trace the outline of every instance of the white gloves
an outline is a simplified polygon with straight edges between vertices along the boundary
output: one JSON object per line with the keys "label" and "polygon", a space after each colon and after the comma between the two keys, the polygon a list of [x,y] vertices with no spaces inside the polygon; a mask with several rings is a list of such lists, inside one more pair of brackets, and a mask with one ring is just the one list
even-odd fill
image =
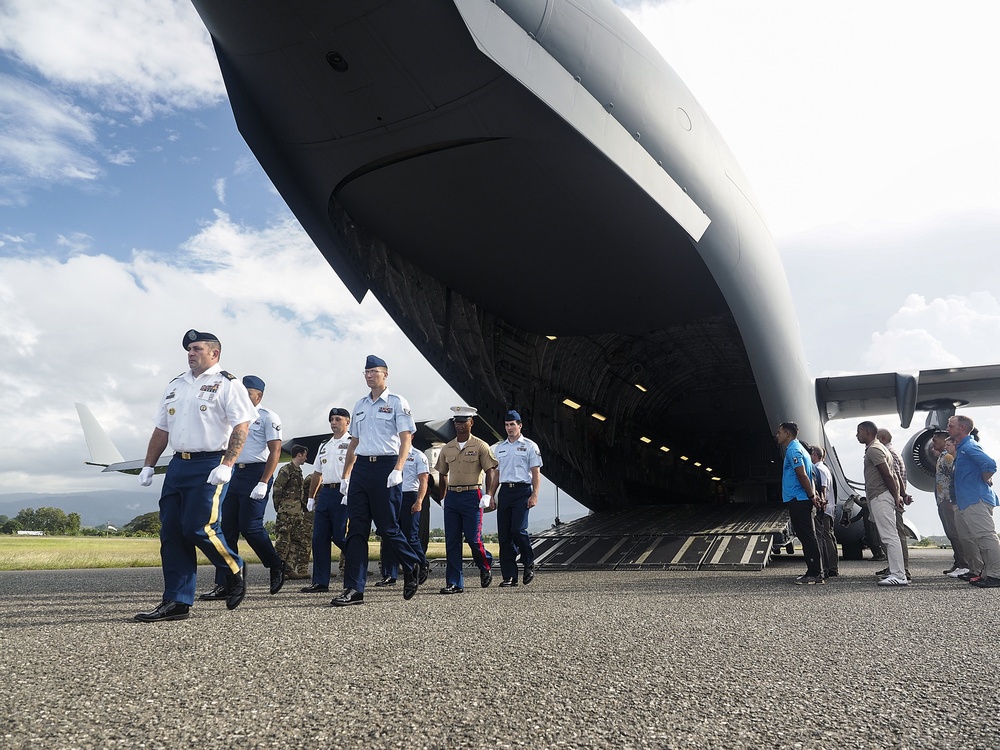
{"label": "white gloves", "polygon": [[485,493],[481,498],[479,505],[480,509],[484,509],[488,508],[491,502],[491,495]]}
{"label": "white gloves", "polygon": [[340,491],[342,494],[342,504],[346,504],[349,486],[349,478],[342,478],[340,485]]}
{"label": "white gloves", "polygon": [[402,470],[393,469],[388,476],[387,481],[387,487],[390,488],[402,484]]}
{"label": "white gloves", "polygon": [[348,503],[347,495],[345,491],[342,496],[341,505],[346,506]]}
{"label": "white gloves", "polygon": [[139,484],[144,487],[150,486],[155,472],[154,467],[145,466],[141,470],[139,476]]}
{"label": "white gloves", "polygon": [[230,481],[232,474],[232,467],[222,464],[220,464],[212,470],[207,480],[207,484],[220,485],[225,484]]}
{"label": "white gloves", "polygon": [[251,499],[255,500],[259,500],[264,498],[267,494],[268,488],[266,482],[259,482],[255,487],[250,494]]}
{"label": "white gloves", "polygon": [[312,497],[308,497],[306,507],[307,511],[311,512],[315,510],[316,503],[316,499]]}

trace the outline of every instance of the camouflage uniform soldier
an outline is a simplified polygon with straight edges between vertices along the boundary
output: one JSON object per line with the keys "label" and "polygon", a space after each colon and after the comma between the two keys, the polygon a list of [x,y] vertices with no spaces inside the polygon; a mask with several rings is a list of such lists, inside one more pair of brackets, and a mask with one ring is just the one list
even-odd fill
{"label": "camouflage uniform soldier", "polygon": [[304,482],[301,467],[306,461],[308,450],[304,446],[294,445],[291,450],[292,460],[280,469],[274,482],[272,496],[277,515],[276,524],[276,542],[275,547],[279,557],[286,562],[292,573],[289,578],[299,578],[308,577],[311,531],[304,532],[305,525],[303,501]]}
{"label": "camouflage uniform soldier", "polygon": [[296,570],[296,578],[311,578],[309,568],[309,563],[311,552],[311,541],[313,532],[314,516],[314,511],[308,508],[309,495],[312,481],[315,471],[305,478],[302,491],[303,525],[299,538],[304,545],[302,555],[303,562],[301,568]]}

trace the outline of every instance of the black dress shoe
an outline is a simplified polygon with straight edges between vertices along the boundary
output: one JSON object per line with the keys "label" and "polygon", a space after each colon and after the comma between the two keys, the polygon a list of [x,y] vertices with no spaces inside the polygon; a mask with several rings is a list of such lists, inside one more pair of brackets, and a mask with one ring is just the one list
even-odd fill
{"label": "black dress shoe", "polygon": [[454,585],[449,585],[439,590],[439,593],[447,595],[454,594],[459,594],[464,592],[464,588]]}
{"label": "black dress shoe", "polygon": [[488,571],[481,571],[480,575],[481,585],[482,588],[486,588],[490,586],[492,582],[493,578],[491,571],[487,570]]}
{"label": "black dress shoe", "polygon": [[209,601],[227,599],[227,586],[218,583],[211,591],[204,593],[199,596],[199,600]]}
{"label": "black dress shoe", "polygon": [[420,568],[419,564],[414,564],[411,569],[404,566],[404,581],[403,596],[404,600],[409,600],[415,595],[419,587],[418,581]]}
{"label": "black dress shoe", "polygon": [[518,586],[517,578],[505,578],[499,585],[499,587],[514,587]]}
{"label": "black dress shoe", "polygon": [[353,589],[345,589],[340,595],[331,600],[331,606],[336,607],[354,605],[360,605],[364,603],[363,596],[363,592],[359,592]]}
{"label": "black dress shoe", "polygon": [[394,586],[398,580],[396,578],[388,576],[384,576],[380,581],[375,582],[375,587],[381,587]]}
{"label": "black dress shoe", "polygon": [[313,583],[313,584],[301,588],[299,592],[306,593],[324,593],[329,591],[329,587],[325,585]]}
{"label": "black dress shoe", "polygon": [[429,577],[429,565],[421,565],[418,578],[418,585],[424,585]]}
{"label": "black dress shoe", "polygon": [[189,605],[172,601],[162,601],[158,606],[151,611],[137,613],[134,617],[137,621],[146,622],[166,621],[187,619],[189,616]]}
{"label": "black dress shoe", "polygon": [[270,594],[274,595],[279,593],[285,582],[286,576],[286,567],[284,563],[280,561],[278,565],[270,569]]}
{"label": "black dress shoe", "polygon": [[226,605],[228,609],[233,610],[243,601],[246,591],[245,581],[242,567],[239,573],[229,574],[227,592]]}
{"label": "black dress shoe", "polygon": [[534,566],[526,566],[523,575],[523,581],[524,585],[528,585],[533,580],[535,575],[534,570]]}

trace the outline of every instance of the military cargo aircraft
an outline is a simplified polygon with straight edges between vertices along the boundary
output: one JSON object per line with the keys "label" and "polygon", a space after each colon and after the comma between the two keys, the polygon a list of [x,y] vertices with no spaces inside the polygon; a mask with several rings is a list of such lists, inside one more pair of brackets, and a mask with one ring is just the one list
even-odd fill
{"label": "military cargo aircraft", "polygon": [[[500,425],[506,409],[517,407],[546,456],[544,474],[593,511],[729,503],[766,503],[778,500],[780,467],[772,435],[780,421],[796,421],[803,441],[828,445],[823,426],[827,419],[896,412],[905,428],[917,408],[929,411],[928,426],[905,451],[916,486],[927,487],[929,431],[958,405],[988,405],[1000,402],[997,367],[812,380],[809,375],[786,276],[752,191],[724,141],[692,94],[652,45],[610,0],[301,0],[297,2],[192,0],[211,35],[239,129],[273,183],[331,266],[358,301],[371,291],[435,369],[491,424]],[[834,449],[829,460],[843,498],[851,489]]]}

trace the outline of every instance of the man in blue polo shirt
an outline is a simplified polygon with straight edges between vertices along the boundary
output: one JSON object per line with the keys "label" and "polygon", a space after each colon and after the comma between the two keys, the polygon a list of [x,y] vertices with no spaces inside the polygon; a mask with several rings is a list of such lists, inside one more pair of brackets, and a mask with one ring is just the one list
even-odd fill
{"label": "man in blue polo shirt", "polygon": [[774,438],[784,453],[782,476],[782,498],[787,507],[794,532],[801,545],[807,566],[807,572],[794,581],[800,585],[811,585],[825,582],[821,574],[819,550],[815,534],[814,513],[820,502],[812,484],[813,466],[808,454],[797,439],[798,427],[795,422],[783,422],[779,426]]}
{"label": "man in blue polo shirt", "polygon": [[956,440],[956,456],[954,464],[956,522],[963,541],[970,569],[968,581],[979,588],[1000,588],[1000,546],[993,518],[993,510],[998,504],[998,498],[992,487],[992,478],[997,469],[996,461],[987,455],[971,435],[974,429],[973,419],[958,414],[948,419],[947,432]]}

